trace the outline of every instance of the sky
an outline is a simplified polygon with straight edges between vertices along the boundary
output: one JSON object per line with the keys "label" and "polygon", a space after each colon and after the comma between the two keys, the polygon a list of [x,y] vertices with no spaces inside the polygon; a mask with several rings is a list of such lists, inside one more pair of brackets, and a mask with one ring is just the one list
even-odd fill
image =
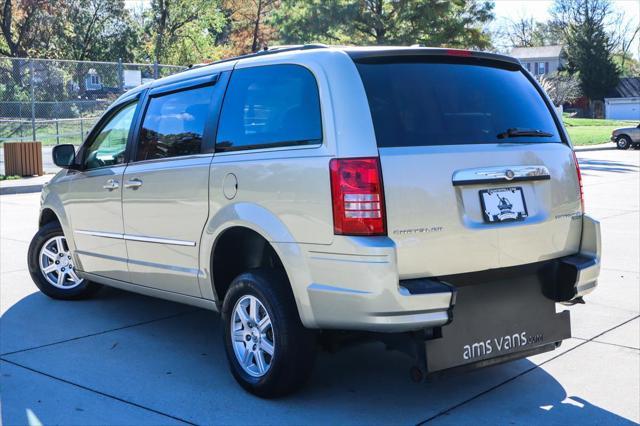
{"label": "sky", "polygon": [[[553,3],[551,0],[495,0],[494,14],[496,19],[492,26],[494,28],[500,25],[506,20],[517,20],[522,17],[532,17],[537,21],[547,21],[549,18],[549,10]],[[640,0],[613,0],[612,4],[615,11],[623,12],[626,19],[634,21],[636,25],[640,24]],[[631,50],[636,58],[640,58],[640,44],[637,37]]]}
{"label": "sky", "polygon": [[[494,10],[496,17],[518,18],[520,16],[531,16],[537,20],[544,21],[548,19],[549,15],[548,11],[552,5],[554,1],[546,0],[494,0],[495,6]],[[627,17],[631,19],[640,20],[640,0],[613,0],[613,7],[617,10],[623,11]]]}

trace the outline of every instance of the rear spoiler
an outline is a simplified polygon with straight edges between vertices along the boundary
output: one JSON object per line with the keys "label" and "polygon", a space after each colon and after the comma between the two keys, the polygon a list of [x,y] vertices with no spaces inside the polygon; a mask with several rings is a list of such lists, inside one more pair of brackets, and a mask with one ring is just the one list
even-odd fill
{"label": "rear spoiler", "polygon": [[395,48],[353,48],[345,49],[345,52],[356,62],[373,62],[393,60],[416,59],[428,57],[461,58],[499,63],[512,66],[521,67],[521,62],[517,59],[509,56],[485,52],[458,49],[414,47],[410,48]]}

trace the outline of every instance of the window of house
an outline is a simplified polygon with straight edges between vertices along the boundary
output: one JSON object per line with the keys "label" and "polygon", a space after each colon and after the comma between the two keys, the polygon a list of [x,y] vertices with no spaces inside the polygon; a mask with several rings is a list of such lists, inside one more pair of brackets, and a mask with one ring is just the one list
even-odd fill
{"label": "window of house", "polygon": [[538,74],[541,75],[546,73],[547,72],[546,67],[546,63],[544,62],[538,62],[538,67],[537,65],[538,70]]}
{"label": "window of house", "polygon": [[235,70],[232,75],[222,108],[216,143],[216,151],[225,151],[314,144],[321,143],[322,133],[319,96],[315,78],[311,72],[302,66],[294,65],[274,65]]}
{"label": "window of house", "polygon": [[141,129],[138,147],[135,159],[139,161],[197,154],[201,153],[201,146],[208,114],[209,105],[212,98],[214,86],[207,86],[158,96],[150,99]]}

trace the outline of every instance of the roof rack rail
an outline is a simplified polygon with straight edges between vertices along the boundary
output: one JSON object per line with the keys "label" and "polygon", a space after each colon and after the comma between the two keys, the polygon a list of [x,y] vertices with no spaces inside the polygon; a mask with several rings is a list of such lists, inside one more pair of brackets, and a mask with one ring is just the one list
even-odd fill
{"label": "roof rack rail", "polygon": [[262,50],[255,52],[219,60],[208,63],[193,65],[188,68],[190,69],[194,69],[216,64],[256,57],[285,52],[301,50],[306,50],[323,48],[327,48],[328,46],[324,44],[306,44],[304,45],[286,45],[270,47],[266,47]]}

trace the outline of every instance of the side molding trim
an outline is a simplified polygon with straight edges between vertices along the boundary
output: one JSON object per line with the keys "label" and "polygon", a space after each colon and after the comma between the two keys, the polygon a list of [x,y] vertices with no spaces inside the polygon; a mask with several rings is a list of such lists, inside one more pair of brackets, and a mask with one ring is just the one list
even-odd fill
{"label": "side molding trim", "polygon": [[74,230],[74,233],[99,237],[115,239],[122,239],[130,241],[134,241],[163,244],[195,247],[197,242],[172,239],[153,237],[125,234],[114,233],[98,231],[82,230]]}

